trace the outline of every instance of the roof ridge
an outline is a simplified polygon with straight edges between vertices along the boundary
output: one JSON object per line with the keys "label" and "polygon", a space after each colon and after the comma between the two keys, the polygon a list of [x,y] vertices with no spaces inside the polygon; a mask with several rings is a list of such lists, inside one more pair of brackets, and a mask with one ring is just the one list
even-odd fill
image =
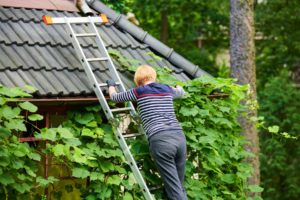
{"label": "roof ridge", "polygon": [[105,14],[120,28],[127,32],[139,41],[149,45],[149,47],[160,54],[172,64],[181,68],[188,74],[193,77],[196,77],[204,75],[210,75],[176,52],[171,48],[161,42],[157,39],[153,37],[145,31],[139,27],[135,25],[129,21],[121,14],[117,13],[113,10],[100,1],[90,0],[86,0],[87,4],[92,8],[97,11]]}

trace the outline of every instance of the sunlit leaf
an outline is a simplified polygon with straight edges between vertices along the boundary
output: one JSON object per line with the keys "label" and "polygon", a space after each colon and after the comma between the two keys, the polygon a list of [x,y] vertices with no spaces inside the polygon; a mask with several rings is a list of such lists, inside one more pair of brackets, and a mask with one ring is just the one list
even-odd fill
{"label": "sunlit leaf", "polygon": [[21,108],[30,112],[36,112],[38,108],[33,104],[27,101],[24,102],[19,104],[19,105]]}

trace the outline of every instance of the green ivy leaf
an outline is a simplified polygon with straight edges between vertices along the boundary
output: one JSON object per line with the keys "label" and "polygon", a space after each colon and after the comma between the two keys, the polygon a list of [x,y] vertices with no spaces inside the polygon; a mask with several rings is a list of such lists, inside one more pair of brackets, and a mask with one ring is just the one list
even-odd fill
{"label": "green ivy leaf", "polygon": [[83,128],[82,131],[81,137],[82,136],[91,137],[92,138],[96,138],[97,137],[94,133],[94,132],[87,128]]}
{"label": "green ivy leaf", "polygon": [[219,108],[222,112],[229,113],[230,112],[230,108],[228,107],[220,106]]}
{"label": "green ivy leaf", "polygon": [[80,140],[77,138],[69,138],[67,139],[63,139],[63,141],[64,143],[69,145],[72,146],[78,146],[82,144]]}
{"label": "green ivy leaf", "polygon": [[76,113],[75,120],[77,122],[83,125],[85,125],[89,123],[91,121],[95,119],[93,114],[89,112],[87,113]]}
{"label": "green ivy leaf", "polygon": [[87,178],[90,174],[90,173],[87,169],[83,168],[73,168],[72,171],[72,176],[73,176],[77,178]]}
{"label": "green ivy leaf", "polygon": [[38,108],[33,104],[27,101],[25,102],[19,104],[19,105],[21,108],[30,112],[36,112]]}
{"label": "green ivy leaf", "polygon": [[100,138],[104,136],[104,132],[103,129],[99,128],[97,128],[94,130],[96,135],[97,135],[98,138]]}
{"label": "green ivy leaf", "polygon": [[215,143],[213,142],[217,139],[211,135],[206,135],[208,136],[203,136],[199,138],[199,142],[205,144],[210,144]]}
{"label": "green ivy leaf", "polygon": [[24,166],[25,170],[26,170],[27,174],[33,177],[36,177],[36,175],[34,171],[28,166]]}
{"label": "green ivy leaf", "polygon": [[73,156],[73,158],[75,162],[85,164],[87,162],[87,158],[84,153],[80,148],[76,147],[73,148],[75,148],[72,158]]}
{"label": "green ivy leaf", "polygon": [[236,175],[234,174],[224,174],[226,175],[222,175],[221,180],[226,183],[231,184],[233,184],[234,183],[236,179]]}
{"label": "green ivy leaf", "polygon": [[31,152],[31,153],[28,154],[28,157],[33,160],[38,161],[42,160],[41,159],[41,158],[40,154]]}
{"label": "green ivy leaf", "polygon": [[109,176],[107,180],[108,185],[109,184],[118,185],[120,184],[122,180],[119,175],[111,175],[113,176]]}
{"label": "green ivy leaf", "polygon": [[96,121],[92,121],[86,124],[87,127],[92,127],[93,128],[97,127],[97,122]]}
{"label": "green ivy leaf", "polygon": [[65,128],[57,128],[58,133],[59,133],[61,138],[70,139],[70,138],[74,138],[73,134],[71,133],[69,129]]}
{"label": "green ivy leaf", "polygon": [[6,98],[0,97],[0,105],[2,106],[3,105],[7,102]]}
{"label": "green ivy leaf", "polygon": [[34,121],[39,121],[43,119],[43,116],[38,114],[31,114],[33,115],[29,115],[28,118],[29,120]]}
{"label": "green ivy leaf", "polygon": [[56,135],[57,133],[55,129],[42,129],[41,132],[41,134],[38,134],[34,137],[39,138],[41,138],[46,139],[51,141],[55,141],[56,139]]}
{"label": "green ivy leaf", "polygon": [[24,167],[24,161],[19,159],[15,159],[10,162],[12,163],[9,163],[11,167],[11,168],[16,169],[20,169]]}
{"label": "green ivy leaf", "polygon": [[5,117],[7,119],[11,119],[15,118],[20,114],[21,110],[19,107],[12,108],[12,107],[6,105],[2,107],[1,110],[3,117]]}
{"label": "green ivy leaf", "polygon": [[11,136],[11,132],[7,129],[6,128],[0,127],[0,138],[4,139],[10,136]]}
{"label": "green ivy leaf", "polygon": [[100,167],[104,173],[114,170],[114,167],[112,163],[107,161],[104,161],[100,163]]}
{"label": "green ivy leaf", "polygon": [[128,192],[125,192],[125,194],[123,198],[125,200],[133,200],[133,199],[132,195]]}
{"label": "green ivy leaf", "polygon": [[129,176],[128,181],[129,185],[133,186],[133,185],[137,183],[133,173],[130,173]]}
{"label": "green ivy leaf", "polygon": [[12,176],[6,173],[1,175],[0,176],[0,183],[4,185],[8,185],[9,184],[15,183],[15,181]]}
{"label": "green ivy leaf", "polygon": [[52,153],[53,152],[55,156],[59,156],[64,155],[64,145],[60,144],[56,144],[52,149]]}
{"label": "green ivy leaf", "polygon": [[279,129],[279,126],[275,126],[277,125],[269,127],[268,126],[268,131],[271,133],[278,133]]}
{"label": "green ivy leaf", "polygon": [[31,95],[25,92],[20,88],[17,87],[13,88],[9,88],[1,86],[0,89],[0,94],[5,96],[13,98],[18,97],[30,97]]}
{"label": "green ivy leaf", "polygon": [[20,183],[18,184],[14,184],[13,186],[18,192],[23,193],[29,191],[30,191],[30,190],[32,186],[32,185],[25,183]]}
{"label": "green ivy leaf", "polygon": [[13,119],[9,120],[7,123],[7,121],[4,123],[6,128],[10,130],[22,131],[26,131],[27,130],[26,127],[23,122],[23,119]]}
{"label": "green ivy leaf", "polygon": [[197,107],[195,105],[193,108],[187,107],[181,107],[180,111],[179,112],[184,116],[193,116],[193,117],[197,115],[198,113],[199,112]]}
{"label": "green ivy leaf", "polygon": [[265,189],[257,185],[250,185],[249,187],[248,185],[248,190],[249,188],[250,192],[257,192],[258,193],[263,191]]}
{"label": "green ivy leaf", "polygon": [[91,181],[98,180],[103,181],[104,179],[104,174],[103,173],[95,172],[91,172],[90,177]]}
{"label": "green ivy leaf", "polygon": [[20,145],[22,144],[18,145],[14,151],[13,152],[14,155],[18,157],[23,157],[29,153],[29,150],[24,146],[26,145]]}

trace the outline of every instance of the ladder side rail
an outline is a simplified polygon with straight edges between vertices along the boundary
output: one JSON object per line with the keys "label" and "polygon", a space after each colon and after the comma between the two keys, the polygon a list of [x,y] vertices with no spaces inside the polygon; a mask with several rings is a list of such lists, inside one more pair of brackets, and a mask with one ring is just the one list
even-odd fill
{"label": "ladder side rail", "polygon": [[[96,37],[96,42],[98,46],[105,55],[103,55],[110,59],[107,60],[109,68],[110,73],[115,81],[120,83],[119,87],[121,90],[121,92],[127,91],[126,90],[122,81],[117,71],[117,70],[112,61],[110,55],[109,55],[104,43],[94,23],[91,20],[91,24],[97,36]],[[130,112],[132,116],[134,116],[136,115],[136,111],[132,103],[133,102],[129,102],[129,107],[131,107],[131,112]]]}
{"label": "ladder side rail", "polygon": [[114,132],[118,140],[120,145],[123,150],[124,156],[127,158],[128,164],[130,167],[133,173],[136,180],[139,185],[146,200],[155,200],[153,196],[152,196],[140,171],[134,159],[126,142],[124,138],[120,129],[118,127],[116,131],[114,131]]}
{"label": "ladder side rail", "polygon": [[91,68],[90,64],[86,61],[86,57],[83,51],[79,42],[75,36],[75,33],[73,29],[71,24],[68,22],[68,18],[64,17],[67,25],[68,27],[67,31],[69,34],[69,36],[74,38],[75,39],[71,40],[76,53],[79,59],[79,63],[80,62],[83,64],[85,73],[86,73],[89,79],[90,84],[94,90],[98,98],[100,103],[104,109],[106,116],[109,119],[113,117],[113,115],[109,108],[109,107],[106,101],[105,102],[105,97],[101,90],[100,86],[98,86],[98,82]]}

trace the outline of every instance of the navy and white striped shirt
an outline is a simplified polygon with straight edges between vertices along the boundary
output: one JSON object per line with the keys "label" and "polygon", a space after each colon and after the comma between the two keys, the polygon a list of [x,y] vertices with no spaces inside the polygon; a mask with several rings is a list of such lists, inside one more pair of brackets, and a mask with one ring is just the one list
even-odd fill
{"label": "navy and white striped shirt", "polygon": [[149,138],[155,134],[161,131],[168,130],[182,130],[181,126],[176,118],[173,105],[173,99],[185,96],[184,95],[184,91],[182,87],[172,88],[166,85],[153,82],[149,84],[132,89],[128,90],[125,92],[114,93],[112,96],[112,100],[118,102],[133,101],[137,101],[138,109],[143,125],[145,131],[148,137]]}

